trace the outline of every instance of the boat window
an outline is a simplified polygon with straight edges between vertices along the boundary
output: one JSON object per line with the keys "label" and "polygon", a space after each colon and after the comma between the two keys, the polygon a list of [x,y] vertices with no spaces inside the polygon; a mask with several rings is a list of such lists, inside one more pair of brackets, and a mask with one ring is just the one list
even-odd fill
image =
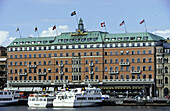
{"label": "boat window", "polygon": [[5,95],[7,95],[7,92],[4,92]]}
{"label": "boat window", "polygon": [[42,98],[40,98],[40,101],[42,101]]}
{"label": "boat window", "polygon": [[46,99],[43,100],[46,101]]}
{"label": "boat window", "polygon": [[32,101],[35,101],[35,98],[33,98]]}
{"label": "boat window", "polygon": [[0,95],[3,95],[3,92],[0,92]]}

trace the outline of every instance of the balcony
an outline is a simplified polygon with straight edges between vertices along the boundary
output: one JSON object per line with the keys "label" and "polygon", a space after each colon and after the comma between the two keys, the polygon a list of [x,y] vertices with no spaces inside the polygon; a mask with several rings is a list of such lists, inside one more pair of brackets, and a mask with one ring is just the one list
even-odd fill
{"label": "balcony", "polygon": [[89,74],[91,74],[91,75],[95,73],[92,71],[90,71]]}
{"label": "balcony", "polygon": [[36,65],[27,65],[27,67],[32,68],[36,68],[38,66]]}
{"label": "balcony", "polygon": [[59,64],[59,67],[64,67],[64,65],[63,64]]}
{"label": "balcony", "polygon": [[61,75],[65,74],[63,72],[59,72],[60,76]]}
{"label": "balcony", "polygon": [[135,74],[140,74],[142,72],[139,70],[137,71],[131,70],[130,73]]}
{"label": "balcony", "polygon": [[124,65],[122,66],[130,65],[130,63],[128,62],[120,62],[119,65]]}
{"label": "balcony", "polygon": [[22,76],[26,76],[28,74],[26,73],[18,73],[18,75]]}
{"label": "balcony", "polygon": [[119,71],[109,71],[109,74],[119,74]]}
{"label": "balcony", "polygon": [[44,72],[38,72],[37,75],[46,75],[48,73]]}
{"label": "balcony", "polygon": [[93,63],[89,63],[89,66],[92,67],[95,65]]}

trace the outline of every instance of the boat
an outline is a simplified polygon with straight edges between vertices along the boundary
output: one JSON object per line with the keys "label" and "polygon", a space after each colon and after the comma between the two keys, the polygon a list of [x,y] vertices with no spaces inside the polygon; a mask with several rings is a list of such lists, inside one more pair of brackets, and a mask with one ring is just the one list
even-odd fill
{"label": "boat", "polygon": [[53,100],[55,99],[55,95],[53,94],[30,94],[28,98],[28,106],[34,108],[39,108],[52,107],[53,105]]}
{"label": "boat", "polygon": [[56,97],[53,102],[53,107],[78,107],[93,106],[97,105],[97,104],[102,102],[102,95],[101,90],[100,88],[92,87],[94,88],[88,87],[84,87],[86,88],[78,88],[70,89],[66,88],[66,90],[60,91],[56,94]]}
{"label": "boat", "polygon": [[0,106],[8,105],[17,104],[18,102],[19,91],[15,91],[3,90],[5,91],[0,91]]}

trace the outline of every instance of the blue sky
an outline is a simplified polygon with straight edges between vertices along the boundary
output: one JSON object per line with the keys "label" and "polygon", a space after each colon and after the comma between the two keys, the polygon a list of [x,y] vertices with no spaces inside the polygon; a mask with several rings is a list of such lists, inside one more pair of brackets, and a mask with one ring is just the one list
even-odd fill
{"label": "blue sky", "polygon": [[54,36],[57,32],[52,31],[52,27],[56,24],[58,33],[65,32],[75,31],[77,27],[76,18],[75,16],[70,16],[71,12],[75,10],[77,13],[78,18],[82,18],[84,22],[86,29],[90,31],[104,31],[104,28],[100,27],[101,22],[106,22],[106,28],[109,33],[124,33],[124,26],[118,26],[124,19],[128,33],[135,32],[145,32],[144,25],[138,23],[144,19],[145,19],[148,32],[154,33],[161,36],[166,37],[164,38],[170,37],[170,0],[0,0],[0,45],[6,46],[14,39],[20,36],[16,30],[18,26],[20,28],[21,36],[24,37],[32,36],[36,38],[37,34],[34,29],[37,25],[40,36]]}

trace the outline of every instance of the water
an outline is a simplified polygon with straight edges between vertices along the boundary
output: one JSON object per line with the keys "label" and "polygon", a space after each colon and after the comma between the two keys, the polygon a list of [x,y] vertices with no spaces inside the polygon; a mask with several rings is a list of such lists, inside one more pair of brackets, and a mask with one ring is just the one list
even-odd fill
{"label": "water", "polygon": [[0,111],[170,111],[170,106],[105,106],[89,107],[73,108],[30,108],[27,106],[2,106],[4,107],[0,107]]}

